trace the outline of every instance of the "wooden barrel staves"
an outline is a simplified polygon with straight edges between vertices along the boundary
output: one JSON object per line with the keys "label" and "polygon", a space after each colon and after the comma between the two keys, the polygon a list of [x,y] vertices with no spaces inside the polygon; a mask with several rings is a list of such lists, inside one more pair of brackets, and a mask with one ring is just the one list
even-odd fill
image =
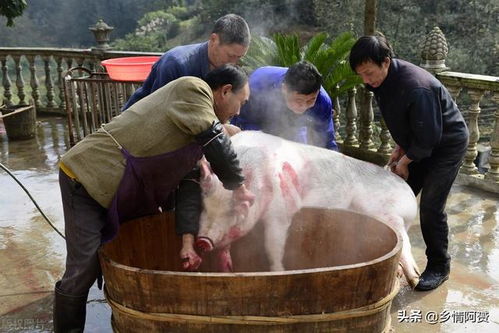
{"label": "wooden barrel staves", "polygon": [[36,133],[36,111],[34,105],[17,105],[15,106],[4,107],[0,108],[1,114],[0,119],[2,119],[4,123],[7,136],[10,140],[21,140],[30,139],[34,137]]}
{"label": "wooden barrel staves", "polygon": [[295,215],[287,240],[284,261],[286,270],[281,272],[269,272],[262,240],[263,227],[257,227],[247,236],[233,244],[232,251],[234,273],[216,273],[216,253],[203,259],[202,272],[182,272],[178,255],[182,240],[175,234],[173,215],[168,213],[131,221],[123,225],[118,237],[101,248],[99,254],[105,280],[106,297],[113,311],[112,325],[116,332],[363,332],[384,332],[390,329],[390,308],[392,300],[398,291],[398,281],[395,276],[401,249],[401,236],[389,226],[371,217],[347,211],[306,208]]}

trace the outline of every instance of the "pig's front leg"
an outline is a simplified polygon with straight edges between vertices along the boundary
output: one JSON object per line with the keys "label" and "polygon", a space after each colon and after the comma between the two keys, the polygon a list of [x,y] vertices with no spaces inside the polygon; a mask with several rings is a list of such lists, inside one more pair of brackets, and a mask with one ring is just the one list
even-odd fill
{"label": "pig's front leg", "polygon": [[230,245],[227,245],[227,246],[219,250],[218,255],[218,268],[220,272],[233,272],[232,257],[231,259],[230,249]]}
{"label": "pig's front leg", "polygon": [[290,225],[291,221],[286,215],[287,214],[283,214],[278,218],[274,218],[271,220],[265,221],[265,235],[264,239],[267,256],[269,260],[270,266],[270,271],[281,271],[285,270],[283,265],[283,261],[284,253],[287,237],[287,232]]}

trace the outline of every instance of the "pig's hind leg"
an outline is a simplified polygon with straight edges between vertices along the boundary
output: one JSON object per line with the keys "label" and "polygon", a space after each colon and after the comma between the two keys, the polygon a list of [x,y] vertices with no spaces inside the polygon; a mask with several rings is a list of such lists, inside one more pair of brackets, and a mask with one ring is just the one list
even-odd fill
{"label": "pig's hind leg", "polygon": [[397,215],[386,215],[381,218],[394,228],[394,229],[399,231],[402,237],[402,249],[400,259],[400,265],[409,285],[413,288],[418,284],[419,280],[420,272],[412,253],[410,241],[406,229],[403,218]]}

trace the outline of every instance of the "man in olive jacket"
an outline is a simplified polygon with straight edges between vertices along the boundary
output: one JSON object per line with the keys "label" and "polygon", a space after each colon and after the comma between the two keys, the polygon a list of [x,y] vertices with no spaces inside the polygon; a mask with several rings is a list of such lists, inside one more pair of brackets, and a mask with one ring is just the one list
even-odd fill
{"label": "man in olive jacket", "polygon": [[[208,74],[205,81],[195,77],[186,76],[173,81],[139,101],[96,132],[89,135],[72,148],[61,158],[59,178],[64,211],[67,252],[66,269],[62,278],[55,285],[54,332],[82,332],[85,324],[86,304],[89,289],[100,275],[97,251],[101,244],[115,237],[121,223],[137,217],[158,213],[180,181],[194,166],[203,154],[227,189],[233,190],[235,205],[251,203],[255,196],[244,187],[244,181],[237,157],[221,125],[238,113],[241,106],[249,98],[249,89],[245,72],[235,65],[224,65]],[[193,249],[191,255],[186,255],[187,260],[196,260],[196,255]]]}

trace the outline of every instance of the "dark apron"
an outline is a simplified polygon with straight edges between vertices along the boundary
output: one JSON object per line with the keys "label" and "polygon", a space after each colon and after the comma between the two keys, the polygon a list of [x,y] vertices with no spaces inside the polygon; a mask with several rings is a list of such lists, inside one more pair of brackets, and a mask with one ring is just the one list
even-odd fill
{"label": "dark apron", "polygon": [[193,143],[174,151],[149,157],[134,157],[124,148],[104,129],[107,134],[115,141],[126,159],[126,167],[119,186],[108,210],[107,222],[102,231],[102,243],[107,242],[115,237],[121,224],[132,219],[144,216],[160,213],[160,207],[165,207],[169,197],[186,174],[190,172],[202,155],[201,145]]}

